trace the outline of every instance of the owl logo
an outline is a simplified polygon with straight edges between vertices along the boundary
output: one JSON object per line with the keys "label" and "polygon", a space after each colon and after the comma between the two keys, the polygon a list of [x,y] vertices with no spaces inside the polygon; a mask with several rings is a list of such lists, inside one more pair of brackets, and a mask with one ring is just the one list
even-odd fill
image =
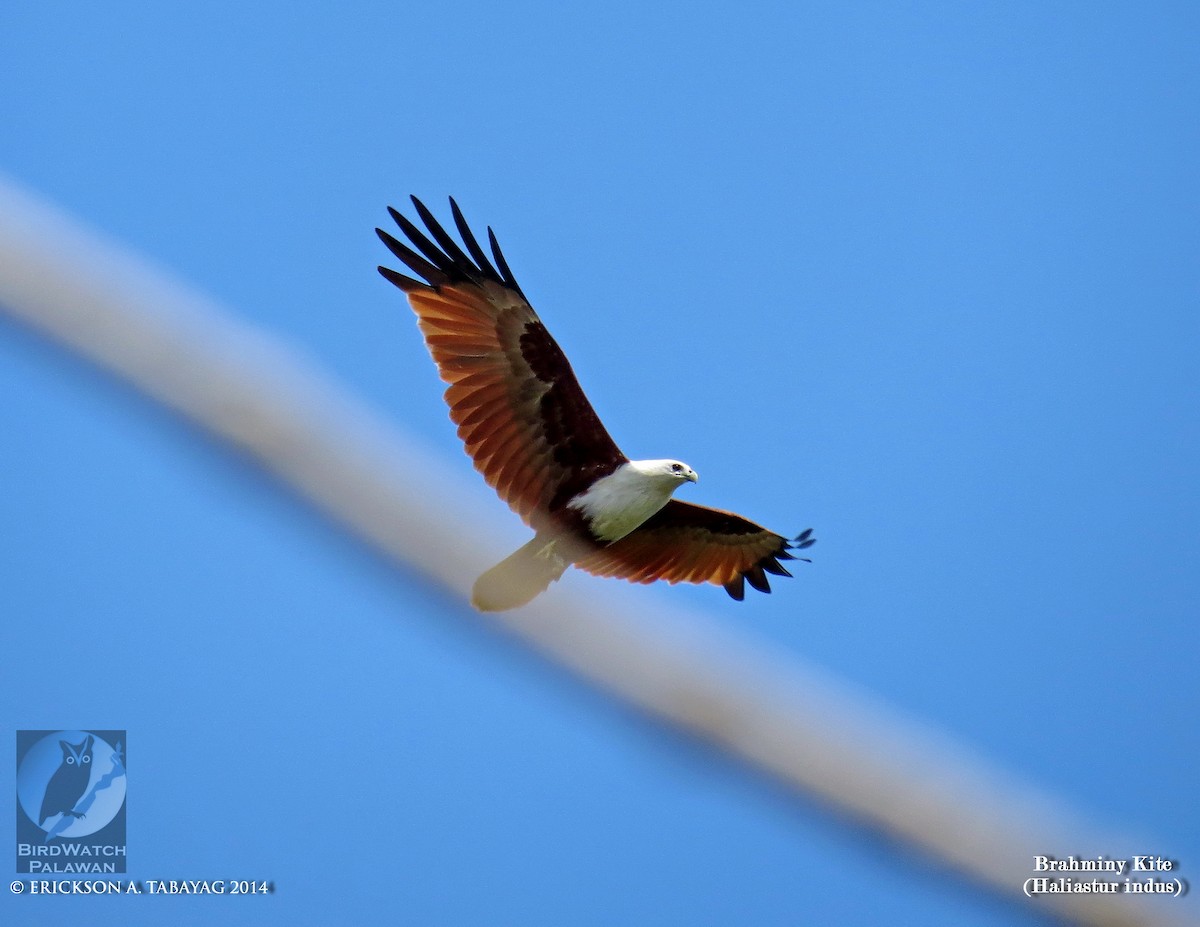
{"label": "owl logo", "polygon": [[86,792],[91,777],[94,737],[89,733],[80,744],[71,744],[64,740],[58,740],[63,756],[62,763],[47,783],[41,806],[38,824],[43,826],[47,818],[58,814],[68,815],[78,819],[86,815],[73,809]]}
{"label": "owl logo", "polygon": [[106,829],[120,814],[121,842],[123,837],[126,782],[125,731],[58,730],[54,731],[18,731],[17,799],[29,826],[39,829],[22,837],[23,841],[85,838]]}

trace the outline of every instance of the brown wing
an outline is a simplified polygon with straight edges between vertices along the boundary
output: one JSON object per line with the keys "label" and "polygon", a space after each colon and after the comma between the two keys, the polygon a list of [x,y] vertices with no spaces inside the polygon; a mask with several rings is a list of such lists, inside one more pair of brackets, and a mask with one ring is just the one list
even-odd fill
{"label": "brown wing", "polygon": [[763,592],[771,592],[766,574],[791,575],[778,561],[797,559],[788,551],[807,548],[816,543],[810,528],[791,541],[733,513],[673,500],[629,535],[578,560],[576,566],[595,575],[617,577],[644,584],[661,579],[670,582],[712,583],[724,586],[729,595],[739,601],[744,599],[744,582]]}
{"label": "brown wing", "polygon": [[450,384],[444,395],[467,451],[488,483],[531,527],[542,527],[571,498],[597,478],[612,472],[626,459],[606,431],[580,387],[565,356],[529,304],[513,276],[490,228],[488,234],[494,265],[471,232],[453,198],[449,203],[466,251],[456,243],[415,196],[411,201],[433,240],[397,211],[388,209],[413,249],[378,228],[377,234],[393,254],[422,281],[380,266],[379,273],[406,293],[442,379]]}

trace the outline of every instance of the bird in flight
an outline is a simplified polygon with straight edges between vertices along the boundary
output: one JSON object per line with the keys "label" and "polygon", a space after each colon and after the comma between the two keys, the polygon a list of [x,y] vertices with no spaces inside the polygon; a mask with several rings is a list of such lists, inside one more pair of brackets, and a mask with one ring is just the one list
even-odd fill
{"label": "bird in flight", "polygon": [[506,610],[528,603],[573,565],[592,574],[645,583],[656,581],[721,584],[734,600],[743,600],[745,583],[762,592],[771,592],[766,574],[791,575],[779,561],[798,559],[790,552],[814,545],[811,528],[790,540],[732,513],[672,499],[675,489],[698,478],[692,467],[672,459],[632,460],[625,456],[605,429],[580,386],[565,355],[525,298],[489,226],[490,257],[481,247],[452,197],[449,206],[463,245],[449,235],[420,200],[411,199],[426,232],[390,206],[389,212],[410,244],[376,228],[379,238],[414,277],[380,266],[379,273],[405,293],[442,379],[449,384],[444,396],[466,450],[489,485],[535,532],[534,538],[476,580],[471,603],[482,611]]}

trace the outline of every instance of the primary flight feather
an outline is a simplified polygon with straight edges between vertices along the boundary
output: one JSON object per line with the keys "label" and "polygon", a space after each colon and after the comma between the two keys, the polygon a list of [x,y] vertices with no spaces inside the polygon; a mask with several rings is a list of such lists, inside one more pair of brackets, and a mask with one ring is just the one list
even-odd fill
{"label": "primary flight feather", "polygon": [[471,600],[480,610],[502,610],[525,604],[551,584],[572,564],[590,573],[645,583],[656,581],[721,584],[734,599],[743,599],[745,582],[763,592],[771,591],[766,574],[790,575],[779,561],[796,559],[790,551],[815,544],[810,528],[791,541],[735,514],[671,499],[675,488],[698,479],[694,470],[678,460],[629,460],[608,434],[579,385],[569,363],[521,291],[489,227],[490,256],[480,245],[451,197],[451,213],[462,241],[461,247],[416,197],[411,200],[425,230],[389,206],[389,212],[410,244],[376,228],[379,238],[415,277],[381,266],[378,271],[406,294],[442,379],[449,384],[444,396],[467,452],[490,486],[536,532],[534,539],[478,578]]}

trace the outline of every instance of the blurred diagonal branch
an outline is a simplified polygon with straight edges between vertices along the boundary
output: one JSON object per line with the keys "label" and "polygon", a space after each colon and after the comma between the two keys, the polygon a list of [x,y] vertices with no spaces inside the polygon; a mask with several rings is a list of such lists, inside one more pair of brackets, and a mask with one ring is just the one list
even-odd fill
{"label": "blurred diagonal branch", "polygon": [[[700,737],[808,798],[816,798],[838,812],[1009,900],[1024,901],[1022,887],[1033,872],[1033,855],[1124,858],[1126,841],[1096,833],[1054,802],[899,714],[826,678],[793,657],[775,654],[696,615],[663,611],[649,594],[635,616],[617,605],[558,591],[519,611],[477,617],[498,624],[546,656],[650,715]],[[281,343],[231,318],[219,308],[0,178],[0,308],[51,339],[130,383],[247,454],[356,537],[363,539],[406,570],[416,570],[466,606],[470,582],[494,551],[463,511],[433,462],[323,374]],[[1044,912],[1088,925],[1149,925],[1175,923],[1146,898],[1066,893],[1033,901]]]}

